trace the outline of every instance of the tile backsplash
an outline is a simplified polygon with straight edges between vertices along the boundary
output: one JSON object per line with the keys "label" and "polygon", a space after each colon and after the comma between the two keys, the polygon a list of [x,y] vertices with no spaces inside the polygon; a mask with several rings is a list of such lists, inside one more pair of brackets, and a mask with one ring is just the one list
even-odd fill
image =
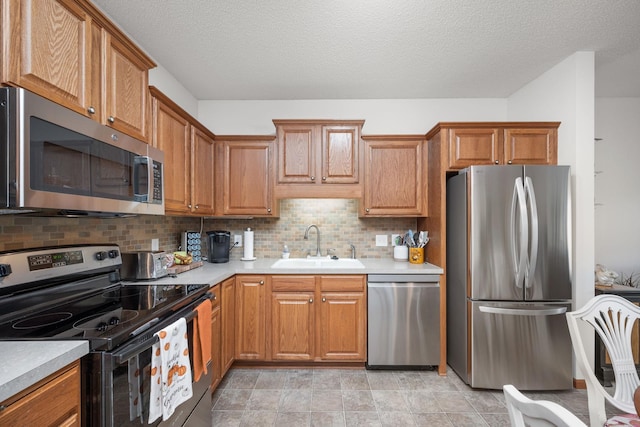
{"label": "tile backsplash", "polygon": [[[197,218],[162,216],[139,216],[127,218],[86,218],[30,217],[22,215],[0,215],[0,251],[24,248],[70,244],[99,243],[117,243],[123,251],[151,250],[151,238],[158,238],[162,250],[173,251],[178,249],[181,231],[201,231],[203,238],[203,251],[206,255],[206,230],[228,230],[233,234],[241,234],[249,226],[254,232],[254,256],[261,258],[277,258],[281,256],[283,245],[287,244],[291,252],[291,257],[305,257],[308,249],[315,251],[316,239],[316,229],[310,231],[309,240],[303,240],[305,230],[311,224],[316,224],[320,230],[323,255],[330,247],[338,257],[348,257],[352,253],[348,244],[355,244],[358,258],[391,258],[393,253],[390,241],[390,233],[403,233],[410,229],[416,230],[416,218],[358,218],[358,201],[349,199],[285,199],[280,202],[280,218],[231,219],[223,218]],[[376,247],[376,238],[378,234],[387,235],[390,244],[386,247]],[[231,260],[243,257],[243,248],[236,248],[231,251]]]}

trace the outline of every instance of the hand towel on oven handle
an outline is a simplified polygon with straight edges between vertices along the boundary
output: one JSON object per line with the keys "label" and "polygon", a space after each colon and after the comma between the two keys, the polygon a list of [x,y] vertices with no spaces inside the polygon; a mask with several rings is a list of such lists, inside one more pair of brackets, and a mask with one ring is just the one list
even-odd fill
{"label": "hand towel on oven handle", "polygon": [[171,417],[177,406],[192,397],[192,378],[189,357],[189,352],[187,334],[187,324],[185,318],[181,318],[155,334],[160,339],[152,346],[151,375],[149,418],[148,422],[151,423],[161,416],[164,421]]}
{"label": "hand towel on oven handle", "polygon": [[211,324],[212,304],[210,299],[207,299],[196,307],[197,317],[194,322],[193,355],[194,380],[198,382],[203,373],[207,374],[207,365],[211,358]]}

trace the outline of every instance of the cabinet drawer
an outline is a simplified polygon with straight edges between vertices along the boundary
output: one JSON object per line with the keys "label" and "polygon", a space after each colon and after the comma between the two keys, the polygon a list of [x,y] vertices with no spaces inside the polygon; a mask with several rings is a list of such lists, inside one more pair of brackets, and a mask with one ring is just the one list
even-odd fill
{"label": "cabinet drawer", "polygon": [[320,276],[320,288],[321,292],[363,292],[365,287],[365,276],[361,275],[352,275],[346,276],[333,275],[329,276]]}
{"label": "cabinet drawer", "polygon": [[285,275],[281,276],[272,276],[271,286],[273,292],[288,291],[308,291],[313,292],[315,289],[315,276],[298,276]]}

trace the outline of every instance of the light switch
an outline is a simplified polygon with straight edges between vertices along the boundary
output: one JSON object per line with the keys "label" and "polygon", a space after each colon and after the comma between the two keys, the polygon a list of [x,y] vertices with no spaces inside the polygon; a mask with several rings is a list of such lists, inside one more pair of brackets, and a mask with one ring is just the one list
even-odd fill
{"label": "light switch", "polygon": [[159,249],[159,239],[157,238],[152,238],[151,241],[151,250],[154,251],[158,251]]}
{"label": "light switch", "polygon": [[388,236],[386,235],[376,235],[376,246],[388,246]]}

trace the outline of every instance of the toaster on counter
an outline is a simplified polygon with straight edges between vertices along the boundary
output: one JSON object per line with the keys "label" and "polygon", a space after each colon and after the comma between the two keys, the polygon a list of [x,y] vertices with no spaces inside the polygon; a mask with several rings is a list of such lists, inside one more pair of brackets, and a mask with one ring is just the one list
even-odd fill
{"label": "toaster on counter", "polygon": [[124,280],[151,280],[160,278],[168,275],[168,264],[165,251],[138,251],[140,252],[121,253],[122,259],[121,278]]}

